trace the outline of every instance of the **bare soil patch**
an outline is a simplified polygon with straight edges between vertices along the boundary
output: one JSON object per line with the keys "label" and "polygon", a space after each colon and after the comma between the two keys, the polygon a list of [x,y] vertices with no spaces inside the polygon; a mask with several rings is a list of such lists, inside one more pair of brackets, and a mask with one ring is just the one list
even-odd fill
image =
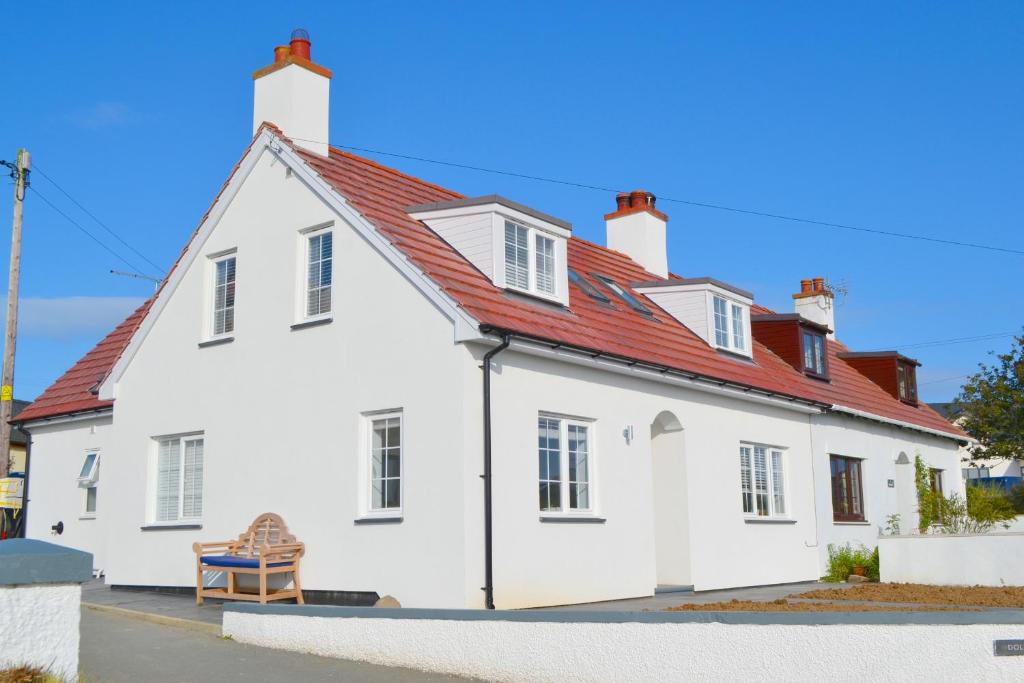
{"label": "bare soil patch", "polygon": [[994,607],[1005,608],[1024,608],[1024,587],[946,586],[938,586],[915,584],[881,583],[866,583],[843,589],[821,589],[789,596],[793,598],[816,599],[842,601],[859,601],[912,603],[930,605]]}
{"label": "bare soil patch", "polygon": [[768,602],[764,601],[735,600],[701,604],[689,603],[667,608],[665,611],[734,611],[757,612],[896,612],[949,611],[955,609],[951,607],[928,606],[918,607],[852,604],[796,602],[780,599]]}

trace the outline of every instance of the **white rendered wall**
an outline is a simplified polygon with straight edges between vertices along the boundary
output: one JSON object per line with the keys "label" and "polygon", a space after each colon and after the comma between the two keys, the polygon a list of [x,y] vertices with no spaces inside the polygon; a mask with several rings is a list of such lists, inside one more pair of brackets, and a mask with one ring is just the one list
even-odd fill
{"label": "white rendered wall", "polygon": [[[817,510],[820,527],[818,546],[823,572],[827,562],[827,544],[861,543],[870,548],[877,547],[879,532],[885,530],[887,515],[900,513],[902,534],[911,532],[917,525],[917,503],[913,477],[915,456],[920,454],[929,466],[944,470],[943,483],[946,496],[955,493],[964,496],[964,485],[960,477],[959,450],[955,441],[833,413],[813,416],[813,443],[815,451],[815,483],[818,501]],[[862,468],[865,522],[834,522],[831,494],[830,458],[832,454],[863,459]],[[903,465],[895,464],[901,453],[905,453],[909,462]],[[893,480],[894,486],[888,487],[888,480]]]}
{"label": "white rendered wall", "polygon": [[[464,561],[463,496],[479,496],[479,460],[475,456],[471,490],[467,488],[463,446],[478,418],[463,418],[464,381],[470,381],[478,405],[480,374],[464,347],[453,344],[453,326],[413,286],[268,154],[264,153],[154,326],[117,387],[115,465],[104,470],[105,483],[118,494],[107,497],[113,513],[108,584],[192,586],[195,581],[192,542],[234,539],[262,511],[278,512],[307,549],[303,565],[304,589],[370,591],[394,595],[404,605],[465,606],[467,584],[480,594],[482,554],[470,579]],[[153,475],[146,462],[154,453],[153,437],[202,430],[205,441],[203,529],[147,530],[147,484]],[[368,484],[358,471],[367,453],[361,438],[362,412],[400,408],[404,410],[404,519],[399,523],[358,525],[359,495]],[[334,220],[334,322],[294,331],[302,255],[299,231]],[[234,342],[198,349],[210,294],[205,284],[206,255],[237,247],[237,294]]]}
{"label": "white rendered wall", "polygon": [[270,122],[277,126],[299,146],[324,156],[328,155],[329,101],[330,79],[300,66],[292,64],[254,80],[254,102],[253,135],[263,122]]}
{"label": "white rendered wall", "polygon": [[56,584],[0,586],[0,633],[2,637],[0,648],[0,670],[22,666],[36,667],[68,681],[77,680],[79,655],[79,632],[81,585],[76,584]]}
{"label": "white rendered wall", "polygon": [[629,256],[649,272],[663,278],[668,275],[666,232],[667,222],[645,211],[633,213],[611,219],[606,222],[607,240],[608,248],[621,252]]}
{"label": "white rendered wall", "polygon": [[399,666],[495,681],[519,682],[726,681],[1003,681],[1020,679],[1022,662],[1019,657],[993,657],[992,640],[1019,637],[1019,627],[1002,625],[806,625],[702,623],[605,623],[473,621],[433,619],[313,617],[253,614],[225,611],[223,633],[242,643],[390,666]]}
{"label": "white rendered wall", "polygon": [[[116,487],[108,484],[105,473],[111,471],[113,454],[109,448],[113,419],[107,415],[88,420],[46,425],[39,423],[28,425],[32,440],[29,486],[28,526],[26,537],[56,543],[93,554],[93,570],[104,570],[106,565],[107,527],[111,519],[109,501],[117,494]],[[99,478],[97,485],[97,508],[94,517],[85,513],[85,491],[77,483],[87,452],[99,448],[100,455]],[[50,528],[59,522],[64,522],[64,534],[56,535]]]}
{"label": "white rendered wall", "polygon": [[992,533],[984,535],[959,536],[935,534],[912,536],[879,538],[881,581],[889,582],[953,585],[1024,586],[1024,533]]}
{"label": "white rendered wall", "polygon": [[[681,423],[686,488],[677,492],[676,505],[688,507],[683,516],[691,520],[688,540],[691,582],[697,590],[813,580],[819,576],[815,549],[807,546],[815,537],[806,414],[719,397],[509,351],[497,357],[493,381],[495,602],[502,609],[605,600],[652,594],[656,584],[656,553],[650,425],[661,412],[670,411]],[[541,522],[538,501],[537,416],[542,411],[593,420],[595,516],[606,521],[592,524]],[[785,447],[787,492],[790,520],[776,524],[745,520],[740,492],[739,449],[741,440]],[[634,426],[634,439],[628,444],[622,433],[627,424]]]}

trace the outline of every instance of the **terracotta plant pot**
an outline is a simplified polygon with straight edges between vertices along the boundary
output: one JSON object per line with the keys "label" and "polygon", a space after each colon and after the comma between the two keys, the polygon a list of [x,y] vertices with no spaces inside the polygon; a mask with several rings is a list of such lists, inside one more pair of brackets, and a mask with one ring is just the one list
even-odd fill
{"label": "terracotta plant pot", "polygon": [[866,568],[862,566],[855,566],[852,570],[854,575],[861,576],[866,576]]}

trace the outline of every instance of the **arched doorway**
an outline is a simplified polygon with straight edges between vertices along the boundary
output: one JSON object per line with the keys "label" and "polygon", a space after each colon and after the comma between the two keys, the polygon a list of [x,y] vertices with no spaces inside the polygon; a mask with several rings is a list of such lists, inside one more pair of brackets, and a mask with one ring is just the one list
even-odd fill
{"label": "arched doorway", "polygon": [[661,588],[691,585],[689,546],[689,524],[684,431],[679,419],[670,411],[662,411],[651,424],[651,440],[657,584]]}
{"label": "arched doorway", "polygon": [[915,474],[913,462],[905,452],[900,452],[895,461],[895,485],[896,511],[899,516],[900,534],[910,534],[917,527],[918,519],[918,510],[917,493],[915,483]]}

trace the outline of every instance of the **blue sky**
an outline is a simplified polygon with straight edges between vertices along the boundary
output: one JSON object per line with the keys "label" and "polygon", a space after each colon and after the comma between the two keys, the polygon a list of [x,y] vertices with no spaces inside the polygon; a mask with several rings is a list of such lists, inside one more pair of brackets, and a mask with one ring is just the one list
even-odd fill
{"label": "blue sky", "polygon": [[[0,110],[0,158],[11,159],[19,146],[29,147],[36,165],[147,258],[167,269],[251,137],[252,71],[272,61],[272,49],[300,25],[312,34],[314,60],[333,69],[331,142],[624,189],[645,188],[664,198],[658,206],[670,215],[669,266],[681,275],[717,277],[755,292],[757,302],[788,312],[800,279],[823,275],[848,287],[837,311],[838,336],[854,350],[900,348],[921,360],[921,396],[946,401],[989,351],[1009,348],[1010,335],[968,343],[913,348],[914,343],[1020,331],[1024,257],[816,227],[665,202],[670,197],[1024,250],[1021,233],[1024,91],[1018,86],[1024,66],[1024,5],[1017,3],[647,3],[642,11],[617,3],[274,3],[21,3],[5,8],[0,37],[9,50],[0,78],[6,98]],[[127,268],[30,193],[26,209],[16,394],[27,399],[38,394],[153,290],[149,283],[108,274]],[[615,205],[610,194],[415,162],[376,158],[469,195],[497,192],[571,221],[578,236],[604,243],[603,215]],[[159,274],[94,223],[38,173],[34,188],[146,273]],[[0,219],[5,231],[12,201],[6,178],[0,196]]]}

